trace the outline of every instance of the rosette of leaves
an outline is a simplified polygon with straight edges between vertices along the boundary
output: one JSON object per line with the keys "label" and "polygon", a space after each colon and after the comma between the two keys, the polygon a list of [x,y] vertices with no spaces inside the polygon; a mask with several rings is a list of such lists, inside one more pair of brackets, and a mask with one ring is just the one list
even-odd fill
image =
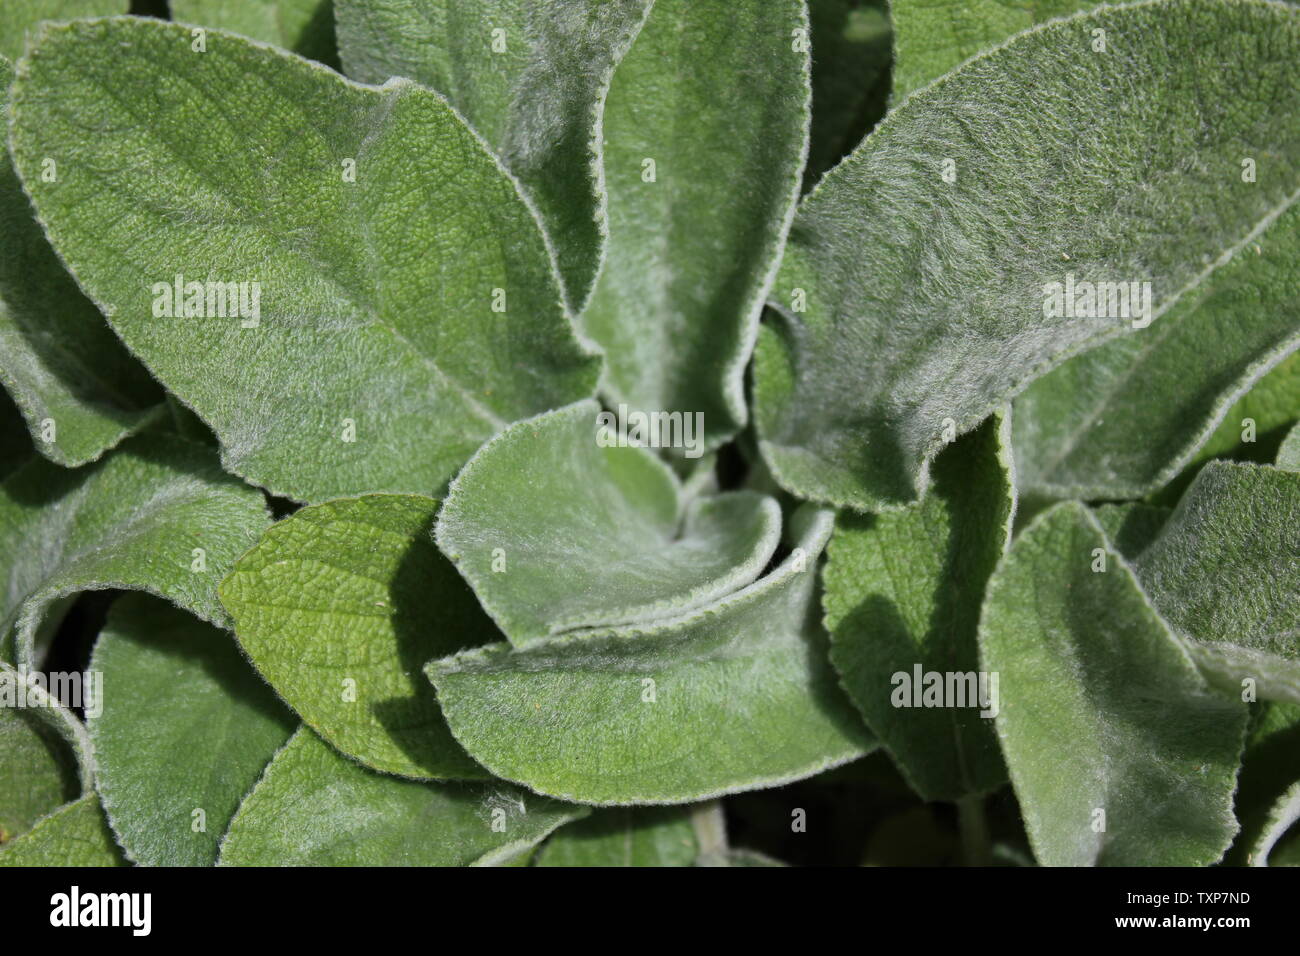
{"label": "rosette of leaves", "polygon": [[767,866],[788,862],[1097,865],[1283,865],[1299,861],[1300,401],[1296,196],[1300,195],[1300,12],[1268,0],[1148,0],[1119,7],[805,0],[547,0],[530,4],[427,0],[172,0],[169,19],[128,17],[124,1],[23,0],[0,13],[7,149],[0,185],[0,581],[0,863],[8,865],[310,865]]}

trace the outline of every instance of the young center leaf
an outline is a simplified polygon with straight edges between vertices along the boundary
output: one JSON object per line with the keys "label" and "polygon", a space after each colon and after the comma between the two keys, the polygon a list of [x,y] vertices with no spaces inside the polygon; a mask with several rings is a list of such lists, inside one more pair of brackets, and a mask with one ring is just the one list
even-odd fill
{"label": "young center leaf", "polygon": [[[1172,479],[1213,435],[1220,420],[1238,437],[1244,426],[1223,417],[1242,394],[1300,344],[1300,278],[1293,267],[1300,254],[1300,208],[1290,205],[1299,193],[1293,192],[1278,217],[1170,309],[1152,328],[1107,343],[1074,358],[1033,383],[1015,402],[1015,442],[1018,477],[1025,492],[1060,498],[1123,498],[1144,496]],[[1275,165],[1263,156],[1264,177],[1277,174]]]}
{"label": "young center leaf", "polygon": [[335,43],[335,17],[333,0],[169,0],[172,19],[183,23],[226,30],[279,46],[331,66],[337,66],[338,59]]}
{"label": "young center leaf", "polygon": [[495,150],[527,189],[548,229],[571,307],[580,309],[591,291],[602,257],[606,229],[601,162],[604,141],[600,127],[611,76],[645,19],[651,0],[537,0],[503,3],[493,0],[336,0],[341,55],[347,74],[362,82],[381,83],[393,76],[407,77],[442,93]]}
{"label": "young center leaf", "polygon": [[222,842],[220,864],[240,866],[448,866],[504,864],[530,849],[559,826],[587,815],[587,808],[562,804],[501,784],[423,783],[379,774],[355,764],[325,744],[307,728],[300,729],[276,756],[241,806]]}
{"label": "young center leaf", "polygon": [[589,818],[560,828],[541,848],[533,865],[559,867],[639,867],[692,866],[698,854],[698,844],[687,807],[612,807],[596,810]]}
{"label": "young center leaf", "polygon": [[743,380],[764,298],[779,259],[797,198],[807,146],[810,102],[808,25],[803,0],[735,0],[722,4],[657,0],[645,25],[614,75],[604,114],[604,163],[610,232],[605,263],[581,321],[585,332],[606,348],[606,372],[601,386],[612,404],[626,403],[634,410],[701,412],[710,449],[733,435],[747,420]]}
{"label": "young center leaf", "polygon": [[216,860],[218,843],[241,801],[297,726],[297,721],[242,657],[231,635],[155,598],[134,593],[115,602],[94,649],[88,669],[104,676],[102,712],[86,720],[97,757],[96,787],[112,827],[128,857],[138,864],[164,866],[211,866]]}
{"label": "young center leaf", "polygon": [[[127,13],[131,0],[5,0],[0,6],[0,55],[14,61],[23,54],[27,32],[44,20],[60,20]],[[6,88],[10,78],[6,78],[5,83]]]}
{"label": "young center leaf", "polygon": [[[1237,255],[1253,256],[1250,244],[1295,200],[1300,130],[1289,118],[1300,105],[1293,64],[1300,53],[1300,12],[1280,3],[1155,0],[1100,10],[1028,31],[909,97],[802,202],[774,289],[779,316],[760,336],[755,372],[756,419],[765,457],[784,487],[803,496],[869,511],[901,506],[916,498],[926,484],[929,462],[950,430],[965,432],[1036,377],[1075,353],[1125,330],[1144,337],[1160,334],[1164,313]],[[1242,180],[1242,157],[1258,157],[1268,171],[1251,184]],[[1104,51],[1094,48],[1098,30],[1107,37]]]}
{"label": "young center leaf", "polygon": [[221,600],[233,618],[239,642],[262,675],[311,728],[345,754],[377,770],[408,777],[477,779],[488,777],[451,737],[421,667],[432,657],[444,655],[496,638],[497,632],[454,567],[434,547],[431,530],[439,501],[421,496],[373,495],[305,507],[270,529],[220,586]]}
{"label": "young center leaf", "polygon": [[0,867],[107,867],[128,865],[114,840],[97,797],[92,793],[65,805],[39,820],[30,830],[11,842],[0,846]]}
{"label": "young center leaf", "polygon": [[[442,98],[409,82],[395,81],[381,89],[356,85],[308,61],[214,29],[200,42],[178,24],[122,18],[48,27],[19,67],[13,95],[12,140],[17,167],[57,250],[121,337],[162,382],[216,431],[228,469],[281,495],[306,500],[370,491],[428,492],[446,481],[481,442],[511,420],[582,397],[592,390],[598,361],[581,350],[565,313],[543,234],[511,178]],[[60,156],[65,174],[56,184],[41,180],[40,163],[48,155]]]}
{"label": "young center leaf", "polygon": [[0,652],[9,634],[11,659],[26,670],[34,668],[45,616],[80,591],[118,588],[147,591],[162,596],[209,622],[225,626],[227,619],[215,592],[223,575],[269,523],[263,496],[220,470],[211,450],[168,434],[154,433],[132,438],[100,462],[71,472],[38,458],[30,461],[0,484],[0,577],[9,583],[0,597]]}
{"label": "young center leaf", "polygon": [[[840,514],[823,573],[826,626],[831,638],[831,659],[848,694],[915,789],[927,800],[951,800],[992,790],[1007,780],[993,727],[999,689],[979,673],[977,630],[985,585],[1009,543],[1015,498],[1009,454],[1010,422],[996,417],[946,450],[935,462],[935,482],[923,500],[900,511],[874,515]],[[939,674],[940,690],[951,686],[961,699],[929,698],[927,679]]]}
{"label": "young center leaf", "polygon": [[453,733],[475,759],[497,775],[554,797],[595,804],[682,803],[798,780],[865,754],[874,742],[838,687],[825,656],[825,636],[818,623],[815,595],[817,562],[834,525],[830,512],[806,510],[795,515],[794,549],[776,569],[734,594],[673,619],[540,639],[519,649],[503,642],[434,662],[426,668]]}
{"label": "young center leaf", "polygon": [[1268,466],[1216,461],[1206,465],[1185,493],[1158,537],[1134,561],[1134,570],[1158,611],[1187,642],[1198,663],[1232,695],[1252,690],[1260,697],[1300,703],[1300,474]]}
{"label": "young center leaf", "polygon": [[18,708],[10,699],[17,689],[13,682],[20,678],[16,672],[0,667],[0,847],[28,830],[38,819],[79,795],[81,791],[77,762],[64,740],[40,715],[30,708]]}
{"label": "young center leaf", "polygon": [[969,58],[1001,43],[1013,35],[1043,22],[1097,6],[1092,0],[1042,0],[1029,4],[1008,0],[890,0],[890,11],[895,35],[894,102],[899,102],[910,93],[956,67]]}
{"label": "young center leaf", "polygon": [[1186,650],[1149,603],[1132,572],[1086,507],[1068,502],[1041,514],[1022,532],[991,579],[979,630],[983,669],[999,674],[1000,700],[997,730],[1034,852],[1040,865],[1207,865],[1219,860],[1237,830],[1231,804],[1247,715],[1243,703],[1210,687]]}
{"label": "young center leaf", "polygon": [[[126,351],[94,304],[87,299],[57,259],[36,219],[6,150],[0,162],[0,381],[19,405],[38,451],[64,466],[78,466],[96,458],[155,415],[163,394],[142,366]],[[0,55],[0,84],[7,91],[13,78],[12,63]],[[59,166],[56,157],[44,157],[41,175],[57,181]],[[5,93],[4,119],[7,125],[8,101]]]}
{"label": "young center leaf", "polygon": [[517,645],[579,628],[631,624],[673,617],[709,603],[753,581],[765,567],[779,543],[781,516],[776,500],[749,491],[684,500],[681,485],[670,468],[643,447],[609,447],[617,432],[603,420],[598,404],[587,401],[513,425],[481,449],[454,481],[437,524],[437,543],[461,571],[509,640]]}

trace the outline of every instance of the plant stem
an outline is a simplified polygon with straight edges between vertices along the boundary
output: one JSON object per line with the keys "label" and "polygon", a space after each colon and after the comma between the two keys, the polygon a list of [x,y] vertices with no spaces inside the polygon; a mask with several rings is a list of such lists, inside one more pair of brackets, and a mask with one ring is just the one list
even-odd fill
{"label": "plant stem", "polygon": [[722,857],[727,853],[728,847],[725,819],[721,803],[718,799],[697,805],[691,812],[691,820],[698,845],[699,857],[702,861],[715,857]]}
{"label": "plant stem", "polygon": [[983,800],[980,796],[968,796],[957,800],[958,819],[965,866],[988,866],[991,858],[990,842]]}

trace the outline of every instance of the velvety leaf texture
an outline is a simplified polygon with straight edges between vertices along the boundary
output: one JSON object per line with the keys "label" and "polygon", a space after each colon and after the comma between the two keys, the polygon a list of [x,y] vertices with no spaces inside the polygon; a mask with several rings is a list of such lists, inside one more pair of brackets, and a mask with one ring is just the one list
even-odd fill
{"label": "velvety leaf texture", "polygon": [[1300,277],[1293,267],[1300,254],[1300,210],[1292,205],[1268,227],[1168,311],[1152,328],[1105,344],[1076,357],[1032,384],[1015,402],[1016,454],[1019,481],[1026,492],[1058,497],[1099,498],[1141,497],[1170,480],[1211,436],[1237,398],[1300,343]]}
{"label": "velvety leaf texture", "polygon": [[1300,817],[1300,705],[1261,701],[1252,704],[1250,722],[1235,801],[1235,809],[1242,830],[1224,862],[1236,865],[1268,866],[1274,850],[1288,830]]}
{"label": "velvety leaf texture", "polygon": [[[146,371],[128,353],[99,312],[63,268],[43,234],[7,154],[0,161],[0,323],[0,380],[19,405],[38,449],[52,460],[69,467],[93,460],[149,420],[163,396]],[[0,55],[0,83],[7,89],[13,78],[12,65]],[[59,165],[52,157],[44,172],[57,178]]]}
{"label": "velvety leaf texture", "polygon": [[765,295],[780,257],[798,193],[808,138],[810,91],[806,12],[802,0],[736,0],[723,4],[657,0],[642,31],[613,76],[604,118],[604,161],[610,233],[605,263],[581,322],[586,333],[606,348],[606,372],[602,386],[612,405],[626,403],[632,410],[702,413],[708,447],[717,446],[747,422],[743,380]]}
{"label": "velvety leaf texture", "polygon": [[[1003,401],[1070,355],[1124,331],[1138,337],[1158,334],[1170,308],[1205,284],[1283,216],[1296,197],[1300,128],[1288,119],[1300,106],[1300,86],[1293,67],[1300,52],[1300,13],[1281,3],[1156,0],[1097,11],[1027,31],[907,99],[801,205],[773,292],[780,317],[761,334],[755,370],[756,418],[765,456],[784,487],[800,495],[865,511],[897,507],[918,497],[946,430],[970,431]],[[1266,170],[1254,183],[1242,182],[1242,157],[1258,157]],[[1104,53],[1094,49],[1097,29],[1107,37]],[[1094,283],[1107,283],[1099,304]]]}
{"label": "velvety leaf texture", "polygon": [[427,660],[493,639],[498,633],[452,566],[433,546],[431,529],[438,501],[420,496],[374,495],[306,507],[272,528],[239,562],[221,587],[221,598],[234,620],[238,640],[260,672],[310,727],[347,755],[379,771],[419,778],[483,778],[487,776],[450,736],[432,690],[420,669]]}
{"label": "velvety leaf texture", "polygon": [[29,670],[36,659],[43,618],[51,608],[61,609],[65,599],[81,591],[117,588],[147,591],[166,598],[207,621],[223,625],[227,619],[215,591],[223,575],[269,523],[262,496],[220,470],[211,451],[174,436],[151,434],[134,438],[99,463],[71,472],[42,460],[31,460],[0,485],[0,589],[0,638],[13,630],[13,660]]}
{"label": "velvety leaf texture", "polygon": [[[0,707],[0,846],[26,831],[41,817],[79,795],[80,788],[76,762],[63,740],[38,714],[3,703]],[[10,681],[14,672],[0,670],[0,681]]]}
{"label": "velvety leaf texture", "polygon": [[220,864],[241,866],[330,865],[372,866],[493,865],[505,863],[535,845],[562,824],[586,816],[587,808],[560,804],[499,783],[486,785],[422,783],[379,774],[352,763],[304,728],[291,738],[242,805],[222,843]]}
{"label": "velvety leaf texture", "polygon": [[735,594],[671,620],[543,639],[518,649],[501,643],[431,663],[427,669],[453,733],[473,757],[495,774],[551,796],[593,804],[680,803],[792,781],[862,756],[874,743],[838,687],[825,657],[825,636],[818,624],[814,595],[818,559],[833,528],[830,512],[806,511],[798,516],[793,550],[776,569]]}
{"label": "velvety leaf texture", "polygon": [[131,0],[6,0],[0,6],[0,55],[12,60],[21,56],[24,50],[25,34],[43,20],[67,20],[76,18],[127,13]]}
{"label": "velvety leaf texture", "polygon": [[1280,447],[1277,458],[1277,467],[1294,472],[1300,472],[1300,424],[1290,431]]}
{"label": "velvety leaf texture", "polygon": [[600,127],[612,72],[642,25],[652,0],[456,0],[336,0],[342,59],[349,76],[376,84],[395,76],[408,77],[443,94],[487,140],[526,187],[547,226],[571,304],[576,310],[586,301],[600,265],[606,230],[601,159],[604,143]]}
{"label": "velvety leaf texture", "polygon": [[169,0],[172,17],[184,23],[227,30],[282,47],[332,66],[336,66],[334,0]]}
{"label": "velvety leaf texture", "polygon": [[[598,363],[581,350],[568,320],[542,232],[511,178],[443,99],[409,82],[397,81],[380,89],[355,85],[319,66],[220,31],[209,31],[201,54],[186,27],[141,19],[110,19],[50,28],[19,66],[12,107],[15,162],[58,251],[122,338],[173,394],[196,411],[221,439],[226,467],[282,496],[310,500],[366,491],[430,492],[448,479],[479,444],[507,422],[581,397],[592,389]],[[69,174],[57,184],[40,180],[41,156],[62,155]]]}
{"label": "velvety leaf texture", "polygon": [[[1009,454],[1010,422],[995,418],[945,451],[935,463],[935,482],[924,500],[899,512],[867,515],[840,514],[823,574],[826,625],[831,637],[831,658],[850,697],[916,790],[928,799],[954,799],[990,791],[1007,780],[993,727],[997,688],[979,683],[977,631],[985,584],[1009,542],[1015,503]],[[962,698],[926,704],[922,697],[927,674],[960,674]]]}
{"label": "velvety leaf texture", "polygon": [[[70,693],[67,681],[70,675],[52,675],[17,669],[0,659],[0,710],[16,709],[22,722],[9,724],[11,732],[22,736],[9,738],[14,748],[12,759],[31,760],[32,754],[23,744],[34,746],[35,742],[29,735],[35,733],[49,749],[49,758],[59,766],[62,779],[68,781],[69,796],[74,796],[93,785],[95,772],[93,747],[83,721],[67,707],[73,702],[62,699]],[[29,762],[36,794],[50,792],[49,764],[43,769]],[[7,799],[13,801],[13,807],[32,806],[40,797],[20,796],[25,786],[19,781],[12,781]],[[80,703],[90,706],[93,692],[87,685],[86,696]],[[11,811],[16,818],[23,816],[21,809]]]}
{"label": "velvety leaf texture", "polygon": [[1151,606],[1130,569],[1084,506],[1069,502],[1043,513],[1020,535],[990,581],[979,632],[983,667],[1000,675],[999,737],[1036,857],[1041,865],[1207,865],[1220,859],[1237,830],[1231,803],[1246,719],[1245,705],[1210,688],[1180,641]]}
{"label": "velvety leaf texture", "polygon": [[1203,468],[1154,542],[1135,559],[1134,570],[1153,603],[1179,634],[1187,638],[1198,663],[1232,692],[1241,693],[1245,679],[1253,681],[1260,697],[1300,702],[1300,474],[1272,467],[1213,461]]}
{"label": "velvety leaf texture", "polygon": [[218,843],[241,801],[298,724],[242,657],[232,636],[150,596],[128,595],[116,602],[92,654],[90,669],[104,675],[103,713],[87,721],[97,758],[97,789],[117,838],[132,861],[145,865],[210,866],[216,861]]}
{"label": "velvety leaf texture", "polygon": [[127,865],[113,838],[96,795],[90,794],[60,808],[43,818],[29,831],[10,843],[0,846],[0,867],[107,867]]}
{"label": "velvety leaf texture", "polygon": [[534,865],[557,867],[665,867],[694,865],[698,852],[697,842],[687,808],[633,808],[617,807],[597,810],[588,819],[563,827],[544,844]]}
{"label": "velvety leaf texture", "polygon": [[[1252,387],[1228,411],[1212,436],[1196,453],[1192,462],[1200,462],[1216,457],[1228,457],[1239,460],[1267,461],[1269,448],[1275,454],[1290,427],[1300,419],[1300,353],[1294,352],[1251,386]],[[1257,452],[1263,454],[1263,458],[1256,457]]]}
{"label": "velvety leaf texture", "polygon": [[968,58],[997,45],[1018,32],[1052,19],[1097,6],[1087,0],[1038,0],[1029,4],[1006,0],[891,0],[890,7],[895,35],[894,97],[895,102],[959,65]]}
{"label": "velvety leaf texture", "polygon": [[753,581],[766,566],[779,542],[781,515],[775,500],[752,492],[737,492],[686,501],[674,473],[644,447],[601,447],[597,403],[584,402],[512,426],[480,450],[454,481],[437,526],[437,544],[455,563],[510,641],[517,645],[578,628],[640,623],[672,617],[705,605]]}

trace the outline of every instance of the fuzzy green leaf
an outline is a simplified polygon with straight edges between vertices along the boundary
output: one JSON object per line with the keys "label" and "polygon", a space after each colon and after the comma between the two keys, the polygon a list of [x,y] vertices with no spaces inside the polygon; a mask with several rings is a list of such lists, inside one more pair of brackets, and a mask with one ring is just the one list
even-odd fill
{"label": "fuzzy green leaf", "polygon": [[0,55],[14,60],[24,52],[25,32],[44,20],[67,20],[76,18],[127,13],[131,0],[5,0],[0,5]]}
{"label": "fuzzy green leaf", "polygon": [[1097,6],[1092,0],[1037,0],[1028,4],[1014,0],[891,0],[890,5],[895,34],[894,97],[896,102],[975,55],[999,44],[1015,34],[1046,21]]}
{"label": "fuzzy green leaf", "polygon": [[558,826],[586,815],[586,808],[563,805],[508,786],[416,782],[375,773],[347,760],[304,727],[290,739],[240,808],[221,846],[221,865],[281,866],[285,865],[416,866],[491,865],[505,863],[540,842]]}
{"label": "fuzzy green leaf", "polygon": [[13,841],[0,847],[0,867],[90,867],[123,866],[127,864],[114,840],[97,797],[89,794],[56,810],[36,823],[33,828]]}
{"label": "fuzzy green leaf", "polygon": [[[980,607],[988,579],[1008,545],[1015,502],[1009,456],[1010,421],[992,420],[942,453],[935,463],[935,483],[922,501],[898,512],[862,516],[840,514],[823,574],[826,627],[831,634],[831,658],[848,693],[914,788],[927,800],[949,800],[990,791],[1007,780],[993,727],[996,700],[980,701],[977,631]],[[926,673],[976,675],[971,694],[959,707],[914,707],[923,692]]]}
{"label": "fuzzy green leaf", "polygon": [[[1300,106],[1294,63],[1300,55],[1300,13],[1287,5],[1250,0],[1234,3],[1157,0],[1104,9],[1027,32],[907,99],[802,202],[774,290],[780,319],[761,334],[755,368],[756,419],[765,457],[784,487],[805,497],[871,511],[912,502],[926,486],[929,462],[951,428],[964,433],[1051,366],[1122,331],[1146,338],[1160,334],[1163,314],[1248,246],[1295,201],[1300,173],[1300,127],[1288,119]],[[1150,312],[1136,318],[1056,317],[1048,287],[1073,282],[1150,283]],[[1242,182],[1241,157],[1256,157],[1263,169],[1256,183]],[[1107,31],[1107,53],[1093,52],[1094,30]]]}
{"label": "fuzzy green leaf", "polygon": [[476,759],[495,774],[549,795],[593,804],[680,803],[797,780],[863,755],[873,742],[840,689],[825,658],[825,636],[817,622],[815,597],[817,560],[833,527],[830,512],[806,511],[796,516],[795,549],[774,571],[733,595],[672,620],[543,639],[518,649],[501,643],[431,663],[427,669],[452,732]]}
{"label": "fuzzy green leaf", "polygon": [[1214,691],[1143,593],[1127,564],[1085,507],[1069,502],[1041,514],[1022,532],[990,581],[980,629],[983,669],[1000,674],[999,737],[1035,854],[1041,865],[1207,865],[1219,859],[1237,831],[1231,802],[1246,720],[1244,704]]}
{"label": "fuzzy green leaf", "polygon": [[810,90],[806,11],[802,0],[735,0],[723,4],[657,0],[644,27],[614,75],[604,115],[605,161],[610,236],[602,271],[582,319],[584,331],[606,349],[606,373],[601,386],[612,404],[627,403],[633,410],[702,412],[708,448],[718,445],[747,422],[743,379],[765,296],[782,249],[797,198],[808,139]]}
{"label": "fuzzy green leaf", "polygon": [[337,65],[338,59],[335,43],[335,18],[332,0],[169,0],[172,18],[183,23],[223,29],[276,45],[332,66]]}
{"label": "fuzzy green leaf", "polygon": [[1199,450],[1192,461],[1200,462],[1217,457],[1230,457],[1236,460],[1268,460],[1255,455],[1259,453],[1276,452],[1276,446],[1284,439],[1288,429],[1300,418],[1300,352],[1294,352],[1256,382],[1228,411],[1210,439]]}
{"label": "fuzzy green leaf", "polygon": [[598,809],[588,818],[560,829],[541,849],[534,865],[562,867],[672,867],[693,865],[698,853],[697,842],[688,812],[679,807],[617,808]]}
{"label": "fuzzy green leaf", "polygon": [[[174,394],[197,412],[221,439],[226,467],[282,496],[310,500],[368,491],[426,492],[446,481],[479,444],[507,422],[591,393],[598,363],[580,349],[563,307],[543,234],[509,176],[442,98],[409,82],[363,88],[305,60],[217,31],[207,32],[205,53],[194,53],[189,29],[156,21],[117,18],[49,28],[19,68],[13,96],[13,146],[17,166],[57,249],[127,344]],[[179,274],[186,282],[245,283],[248,318],[166,318],[167,287]],[[66,176],[56,185],[40,181],[40,160],[45,154],[62,156]],[[182,295],[186,308],[209,305],[206,297]],[[259,307],[252,310],[253,282],[260,282]]]}
{"label": "fuzzy green leaf", "polygon": [[432,690],[420,669],[427,660],[479,644],[498,634],[465,583],[432,543],[431,527],[439,502],[422,496],[373,495],[307,507],[271,528],[221,585],[220,597],[234,620],[239,642],[263,676],[311,728],[340,750],[378,771],[419,778],[483,778],[487,776],[450,736]]}
{"label": "fuzzy green leaf", "polygon": [[1225,862],[1240,865],[1268,866],[1273,851],[1290,826],[1300,818],[1300,705],[1261,701],[1252,705],[1252,713],[1235,801],[1235,811],[1241,826],[1241,831]]}
{"label": "fuzzy green leaf", "polygon": [[456,0],[337,0],[341,55],[349,76],[377,84],[393,76],[407,77],[440,92],[494,148],[531,195],[548,230],[571,305],[578,310],[587,299],[599,269],[606,230],[602,176],[602,116],[613,70],[633,41],[649,8],[649,0]]}
{"label": "fuzzy green leaf", "polygon": [[246,793],[297,726],[297,721],[249,666],[230,635],[150,596],[127,595],[115,603],[91,657],[90,669],[104,675],[102,714],[87,721],[97,758],[97,789],[115,833],[130,859],[144,865],[205,866],[215,863],[218,842]]}
{"label": "fuzzy green leaf", "polygon": [[672,470],[643,447],[602,447],[598,434],[599,405],[586,401],[513,425],[482,448],[454,480],[437,526],[437,545],[451,558],[511,642],[518,645],[579,628],[631,624],[672,617],[700,607],[752,582],[768,563],[780,539],[780,509],[773,499],[749,491],[687,500]]}
{"label": "fuzzy green leaf", "polygon": [[1239,439],[1242,425],[1225,419],[1239,397],[1300,344],[1300,278],[1293,266],[1300,254],[1300,208],[1292,207],[1167,312],[1151,329],[1106,343],[1071,360],[1033,383],[1015,402],[1015,442],[1018,479],[1025,492],[1060,498],[1121,498],[1145,496],[1173,478],[1215,434],[1220,421]]}
{"label": "fuzzy green leaf", "polygon": [[[0,322],[0,380],[19,405],[38,449],[52,460],[70,467],[90,462],[155,416],[163,395],[143,367],[131,357],[92,302],[85,297],[58,260],[38,224],[6,151],[0,162]],[[7,91],[13,76],[12,64],[0,55],[0,82]],[[58,161],[48,170],[57,177]],[[8,123],[7,98],[3,118]]]}
{"label": "fuzzy green leaf", "polygon": [[1155,606],[1179,634],[1186,638],[1200,666],[1232,693],[1241,693],[1245,679],[1254,680],[1259,698],[1300,702],[1300,474],[1265,466],[1217,461],[1206,464],[1184,495],[1158,538],[1135,559],[1134,570]]}
{"label": "fuzzy green leaf", "polygon": [[152,434],[132,438],[104,460],[72,472],[39,459],[27,463],[0,485],[0,579],[7,583],[0,595],[0,638],[14,630],[13,660],[29,670],[37,656],[43,618],[66,598],[81,591],[120,588],[147,591],[166,598],[206,621],[225,626],[227,619],[215,592],[223,575],[269,523],[262,495],[221,471],[211,451],[172,435]]}
{"label": "fuzzy green leaf", "polygon": [[[77,764],[64,741],[42,717],[28,708],[20,709],[0,701],[0,846],[27,830],[41,817],[79,795],[80,789]],[[14,680],[12,671],[0,670],[0,681]]]}
{"label": "fuzzy green leaf", "polygon": [[1300,472],[1300,425],[1297,425],[1289,432],[1279,449],[1276,463],[1278,467],[1289,471]]}

